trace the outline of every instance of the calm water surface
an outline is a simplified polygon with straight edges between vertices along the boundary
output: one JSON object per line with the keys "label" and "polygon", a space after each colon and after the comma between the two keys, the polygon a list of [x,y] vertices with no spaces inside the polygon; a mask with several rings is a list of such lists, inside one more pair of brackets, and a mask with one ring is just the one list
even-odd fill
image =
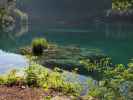
{"label": "calm water surface", "polygon": [[[86,48],[91,50],[98,51],[97,50],[112,58],[113,63],[122,63],[126,64],[128,63],[128,59],[133,57],[133,24],[125,22],[104,22],[98,19],[97,18],[102,13],[99,11],[103,11],[106,9],[111,8],[111,3],[107,2],[104,1],[108,1],[107,0],[103,0],[106,6],[105,7],[101,1],[97,0],[91,3],[91,5],[90,5],[88,0],[84,0],[84,2],[81,2],[81,0],[59,0],[58,2],[54,0],[32,0],[34,1],[28,4],[26,0],[27,5],[18,5],[18,6],[29,14],[29,19],[28,24],[23,25],[19,25],[17,26],[15,31],[7,32],[0,32],[0,74],[1,74],[5,73],[11,69],[18,69],[23,68],[28,65],[27,61],[23,56],[16,54],[15,53],[18,48],[25,46],[30,45],[32,40],[33,39],[37,37],[43,37],[47,38],[50,42],[56,43],[59,45],[64,46],[68,45],[69,46],[76,46],[82,48]],[[63,73],[67,75],[66,79],[69,81],[82,83],[81,84],[83,85],[84,89],[81,95],[83,95],[87,92],[86,89],[88,88],[87,81],[89,79],[91,80],[92,78],[88,76],[77,75],[75,80],[75,75],[69,72],[65,72]],[[96,15],[94,13],[99,14],[97,15],[95,20],[94,18],[93,21],[88,21],[88,17],[92,17]],[[94,6],[99,8],[97,8],[93,9]],[[97,1],[99,3],[94,3]],[[99,4],[96,6],[94,5]],[[102,7],[99,6],[101,5]],[[95,85],[95,80],[94,83]]]}
{"label": "calm water surface", "polygon": [[[96,19],[92,21],[88,21],[88,16],[92,16],[94,15],[89,14],[94,12],[99,14],[98,10],[93,10],[91,6],[90,6],[86,3],[77,2],[76,7],[74,7],[75,3],[74,0],[71,2],[72,1],[67,2],[67,6],[63,1],[63,4],[66,5],[65,7],[61,4],[59,4],[62,0],[58,3],[57,4],[54,0],[54,3],[47,0],[41,0],[37,1],[33,0],[34,1],[33,3],[28,5],[29,6],[18,5],[29,14],[29,20],[28,24],[20,26],[20,28],[18,28],[13,32],[0,32],[0,73],[3,73],[11,68],[18,68],[13,66],[16,66],[21,67],[26,66],[27,62],[26,61],[22,56],[14,54],[18,48],[29,45],[34,38],[39,37],[43,37],[47,38],[50,42],[56,43],[59,45],[64,46],[68,45],[69,46],[74,45],[72,46],[77,46],[83,48],[87,48],[95,51],[96,50],[100,51],[106,55],[111,57],[114,64],[115,63],[122,63],[126,64],[128,63],[128,59],[133,57],[133,24],[124,22],[116,22],[105,22]],[[79,76],[79,78],[82,82],[86,80],[86,77],[82,76]],[[97,7],[102,9],[100,11],[102,11],[106,8]],[[82,4],[81,8],[78,6]],[[11,54],[6,52],[12,52]],[[95,1],[93,4],[96,5]],[[84,1],[88,2],[88,0]],[[99,2],[98,0],[96,1]],[[46,4],[48,3],[49,5]],[[43,5],[45,4],[46,6]],[[86,6],[84,5],[87,4]],[[69,7],[70,9],[67,8]]]}
{"label": "calm water surface", "polygon": [[0,51],[0,75],[3,74],[4,74],[13,69],[18,69],[16,70],[24,69],[24,67],[28,66],[28,60],[26,60],[26,58],[20,55],[12,53],[8,53],[1,50]]}
{"label": "calm water surface", "polygon": [[32,23],[27,26],[29,26],[29,30],[28,31],[18,35],[19,32],[1,32],[0,35],[0,49],[7,51],[14,52],[17,48],[28,45],[30,44],[32,39],[36,37],[43,37],[47,38],[50,42],[52,42],[56,43],[60,45],[73,45],[84,48],[95,49],[101,50],[103,53],[111,57],[114,63],[127,63],[129,58],[133,57],[133,45],[132,47],[133,39],[133,25],[129,23],[107,23],[98,22],[94,23],[90,23],[83,25],[72,26],[66,25],[55,25],[47,26],[46,24],[36,23]]}
{"label": "calm water surface", "polygon": [[122,63],[126,64],[128,61],[128,59],[133,57],[133,45],[132,47],[133,39],[133,24],[124,22],[106,22],[98,18],[101,18],[101,16],[105,16],[105,12],[109,9],[111,8],[111,1],[103,0],[103,2],[102,2],[98,0],[92,1],[89,3],[91,1],[86,0],[83,1],[79,0],[57,0],[59,1],[51,0],[39,0],[27,1],[23,0],[25,1],[18,2],[17,7],[28,14],[29,16],[28,24],[24,25],[18,25],[16,26],[21,26],[14,31],[16,32],[0,32],[0,49],[7,51],[14,52],[20,47],[25,46],[30,44],[33,38],[38,37],[45,37],[51,42],[57,43],[59,45],[74,45],[83,48],[95,49],[99,50],[106,55],[112,57],[113,62],[116,63]]}

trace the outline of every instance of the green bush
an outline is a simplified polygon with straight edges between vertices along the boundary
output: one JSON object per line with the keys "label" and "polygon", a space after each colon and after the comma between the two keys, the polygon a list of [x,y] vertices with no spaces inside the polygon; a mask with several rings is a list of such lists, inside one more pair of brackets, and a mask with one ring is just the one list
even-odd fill
{"label": "green bush", "polygon": [[64,77],[65,76],[61,74],[55,70],[54,71],[50,70],[47,69],[40,65],[36,64],[34,64],[30,65],[30,66],[26,68],[24,76],[18,77],[16,73],[16,70],[12,70],[10,73],[3,76],[0,76],[0,85],[5,85],[10,86],[17,85],[21,86],[22,85],[28,85],[30,87],[38,87],[42,88],[46,90],[52,89],[52,90],[60,92],[64,94],[68,94],[72,95],[77,96],[80,94],[82,88],[81,88],[80,84],[76,83],[69,82],[65,81]]}
{"label": "green bush", "polygon": [[133,75],[132,70],[133,72],[132,68],[133,64],[131,63],[129,63],[128,66],[125,67],[123,64],[119,64],[115,65],[116,66],[110,69],[104,69],[104,74],[103,72],[104,76],[100,81],[97,81],[97,84],[92,84],[93,80],[91,80],[88,84],[90,88],[89,89],[88,95],[96,98],[99,98],[99,100],[132,100],[132,95],[133,91],[132,93],[133,81]]}
{"label": "green bush", "polygon": [[32,51],[33,55],[38,56],[42,55],[43,54],[43,50],[48,48],[48,43],[46,39],[42,38],[37,38],[33,40],[32,43]]}
{"label": "green bush", "polygon": [[55,70],[56,71],[51,71],[47,69],[42,66],[35,64],[32,65],[26,69],[26,74],[25,79],[26,77],[26,83],[30,86],[34,86],[41,87],[45,89],[53,89],[53,90],[68,94],[78,95],[80,93],[81,87],[80,85],[76,83],[66,82],[62,75],[58,72]]}
{"label": "green bush", "polygon": [[3,85],[5,82],[5,80],[3,76],[0,76],[0,85]]}

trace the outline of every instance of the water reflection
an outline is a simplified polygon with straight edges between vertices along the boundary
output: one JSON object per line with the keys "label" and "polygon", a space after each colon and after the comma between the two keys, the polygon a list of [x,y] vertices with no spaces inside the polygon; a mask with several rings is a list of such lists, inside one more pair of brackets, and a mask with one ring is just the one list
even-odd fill
{"label": "water reflection", "polygon": [[91,48],[97,48],[101,50],[107,55],[108,55],[113,58],[114,62],[117,63],[127,63],[128,59],[128,58],[133,57],[133,52],[132,54],[133,48],[132,44],[133,42],[133,33],[132,35],[133,29],[133,25],[130,23],[106,23],[102,22],[92,23],[82,25],[74,26],[69,27],[69,25],[63,25],[63,26],[58,24],[56,25],[47,26],[45,23],[39,23],[33,24],[30,22],[31,24],[22,24],[23,28],[21,28],[20,32],[16,33],[11,32],[3,33],[0,34],[0,48],[1,48],[7,51],[15,51],[15,49],[20,47],[22,46],[29,45],[32,39],[36,37],[46,37],[50,42],[54,42],[60,45],[75,45],[80,47]]}
{"label": "water reflection", "polygon": [[14,13],[17,14],[20,18],[20,22],[19,23],[20,27],[16,33],[15,36],[19,37],[20,36],[26,33],[26,31],[27,33],[29,28],[28,27],[28,14],[19,10],[20,9],[14,9]]}

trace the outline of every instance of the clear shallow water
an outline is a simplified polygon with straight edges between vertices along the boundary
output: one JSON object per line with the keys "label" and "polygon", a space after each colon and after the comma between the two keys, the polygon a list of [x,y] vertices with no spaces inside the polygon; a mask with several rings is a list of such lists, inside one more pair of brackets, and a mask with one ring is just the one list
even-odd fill
{"label": "clear shallow water", "polygon": [[[133,39],[133,25],[130,23],[108,23],[98,22],[85,24],[81,25],[77,25],[71,26],[62,24],[52,25],[48,25],[48,26],[44,23],[37,23],[32,22],[34,23],[29,24],[29,30],[20,35],[16,35],[19,33],[15,32],[1,32],[0,35],[0,49],[4,50],[5,51],[16,52],[16,50],[20,47],[25,46],[30,44],[33,38],[39,37],[43,37],[47,38],[50,42],[53,42],[63,46],[69,45],[73,45],[84,48],[88,48],[95,51],[97,50],[111,57],[114,63],[127,63],[129,58],[133,57],[133,45],[132,47]],[[4,52],[0,53],[0,64],[1,66],[1,63],[5,63],[4,67],[0,67],[0,73],[3,73],[11,68],[20,68],[22,67],[18,65],[24,64],[23,60],[24,59],[19,56],[12,56],[14,55],[3,57],[7,53]],[[85,88],[88,88],[85,82],[90,77],[86,77],[79,75],[78,80],[82,83]],[[86,93],[86,89],[85,91],[84,89],[83,94]],[[6,68],[5,66],[9,65]],[[20,63],[19,61],[18,59],[20,59]],[[8,58],[7,60],[5,59]],[[14,66],[9,66],[12,65]],[[68,78],[70,77],[69,75]]]}
{"label": "clear shallow water", "polygon": [[104,23],[102,22],[90,23],[82,25],[73,26],[65,25],[60,24],[47,26],[45,23],[36,23],[36,25],[33,21],[33,23],[29,24],[29,30],[18,36],[17,33],[13,32],[5,33],[0,33],[0,49],[7,51],[15,52],[19,47],[25,46],[30,44],[33,38],[40,37],[44,37],[48,39],[51,42],[57,43],[57,44],[65,46],[68,45],[72,45],[84,48],[94,49],[95,50],[96,49],[109,56],[112,57],[113,62],[116,63],[122,63],[126,64],[127,63],[129,58],[133,57],[133,45],[132,47],[133,39],[133,25],[130,23]]}
{"label": "clear shallow water", "polygon": [[28,65],[26,58],[20,55],[15,54],[11,53],[8,53],[0,50],[0,74],[4,74],[13,69],[19,69],[17,70],[21,69],[25,68],[24,67]]}
{"label": "clear shallow water", "polygon": [[39,0],[27,1],[23,0],[25,1],[18,2],[17,7],[28,14],[29,16],[29,20],[28,24],[24,25],[16,25],[21,27],[17,28],[17,32],[0,32],[0,49],[7,51],[14,52],[20,47],[25,46],[30,44],[33,38],[39,37],[43,37],[47,38],[50,42],[54,42],[60,45],[74,45],[79,47],[92,49],[96,49],[107,55],[111,57],[114,63],[122,63],[127,64],[129,58],[133,57],[133,45],[132,47],[133,39],[133,24],[131,23],[110,21],[112,22],[106,22],[101,19],[98,19],[106,15],[106,11],[111,8],[111,1],[103,0],[103,2],[96,0],[90,4],[90,1],[86,0],[83,1],[79,0],[57,0],[59,1],[51,0]]}
{"label": "clear shallow water", "polygon": [[[1,50],[0,51],[0,75],[3,75],[9,72],[10,70],[15,69],[17,70],[17,75],[23,76],[22,75],[24,74],[23,70],[24,72],[24,68],[28,66],[28,62],[25,57],[22,56],[17,54],[11,53],[8,52],[8,53]],[[90,80],[93,78],[89,77],[88,77],[80,75],[74,74],[70,72],[64,71],[63,76],[67,77],[65,79],[65,80],[71,82],[76,83],[80,83],[83,87],[83,92],[82,90],[81,95],[85,95],[87,93],[87,89],[88,87],[87,82],[90,78]]]}
{"label": "clear shallow water", "polygon": [[[10,70],[15,69],[17,70],[17,75],[21,75],[19,76],[23,75],[24,68],[28,66],[28,62],[25,57],[22,56],[17,54],[6,52],[5,52],[1,50],[0,51],[0,75],[3,75],[9,72]],[[78,83],[80,83],[83,87],[83,92],[82,90],[81,95],[85,95],[86,94],[88,89],[87,90],[88,86],[87,82],[90,78],[90,80],[93,78],[89,77],[88,77],[80,75],[74,74],[70,72],[64,71],[63,76],[65,76],[65,80],[69,82]]]}
{"label": "clear shallow water", "polygon": [[[100,6],[101,4],[103,8],[99,7],[99,3],[94,3],[96,2],[95,0],[93,4],[85,3],[91,1],[85,0],[86,1],[81,3],[81,0],[68,0],[70,1],[65,0],[66,2],[65,3],[61,0],[58,2],[54,1],[56,0],[49,1],[51,0],[33,0],[33,2],[28,4],[27,6],[22,4],[23,5],[18,5],[18,6],[29,14],[29,23],[28,25],[24,25],[19,29],[17,29],[17,32],[0,32],[0,74],[2,74],[11,69],[16,68],[23,68],[27,64],[25,59],[21,56],[16,54],[8,53],[1,51],[2,50],[12,52],[16,52],[16,50],[20,47],[25,46],[30,44],[33,38],[39,37],[43,37],[47,38],[50,42],[54,42],[60,45],[64,46],[68,45],[73,45],[84,48],[88,48],[95,51],[97,50],[111,57],[114,63],[122,63],[126,64],[127,63],[129,58],[133,57],[133,45],[132,47],[133,39],[133,24],[124,22],[116,23],[107,23],[97,19],[98,16],[93,15],[93,11],[94,12],[101,15],[99,11],[104,11],[105,9],[102,2],[100,0]],[[90,77],[86,77],[79,75],[78,76],[78,80],[82,83],[85,88],[87,88],[86,82],[85,84],[84,82]],[[88,21],[88,17],[94,18],[92,17],[94,16],[97,18],[90,21]],[[107,8],[111,8],[111,3],[107,2],[109,5],[105,4]],[[69,73],[68,78],[70,77],[72,81],[73,80],[74,80]],[[96,4],[98,8],[93,9]],[[86,93],[85,89],[83,92]],[[108,1],[106,0],[103,2]],[[98,0],[96,1],[99,2]]]}

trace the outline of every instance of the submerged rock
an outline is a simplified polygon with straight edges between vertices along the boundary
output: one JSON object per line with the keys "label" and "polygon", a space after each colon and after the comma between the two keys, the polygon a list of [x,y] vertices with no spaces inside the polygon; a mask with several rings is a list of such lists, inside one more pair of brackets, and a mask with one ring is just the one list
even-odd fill
{"label": "submerged rock", "polygon": [[[49,44],[48,49],[46,49],[44,50],[42,55],[34,58],[33,56],[33,60],[37,60],[37,64],[38,62],[39,64],[49,68],[53,69],[58,67],[59,68],[62,70],[73,71],[77,72],[79,74],[84,75],[88,75],[90,74],[86,68],[84,64],[81,63],[81,61],[86,60],[84,61],[88,60],[91,62],[89,63],[100,64],[103,59],[103,58],[107,58],[107,56],[99,49],[92,49],[82,48],[74,46],[60,46],[53,44]],[[20,48],[18,52],[19,53],[23,55],[32,55],[32,49],[30,47],[26,47],[24,48]]]}
{"label": "submerged rock", "polygon": [[59,46],[52,46],[52,45],[46,50],[44,50],[44,52],[42,56],[37,58],[39,59],[38,60],[41,65],[48,67],[52,69],[55,69],[53,68],[58,67],[64,70],[72,71],[76,69],[79,74],[83,74],[88,73],[88,72],[84,66],[83,68],[83,65],[79,62],[82,60],[90,59],[90,61],[95,62],[101,61],[99,60],[105,57],[106,57],[102,52],[101,50],[97,49],[90,49],[75,47],[69,47],[65,46],[67,47]]}

